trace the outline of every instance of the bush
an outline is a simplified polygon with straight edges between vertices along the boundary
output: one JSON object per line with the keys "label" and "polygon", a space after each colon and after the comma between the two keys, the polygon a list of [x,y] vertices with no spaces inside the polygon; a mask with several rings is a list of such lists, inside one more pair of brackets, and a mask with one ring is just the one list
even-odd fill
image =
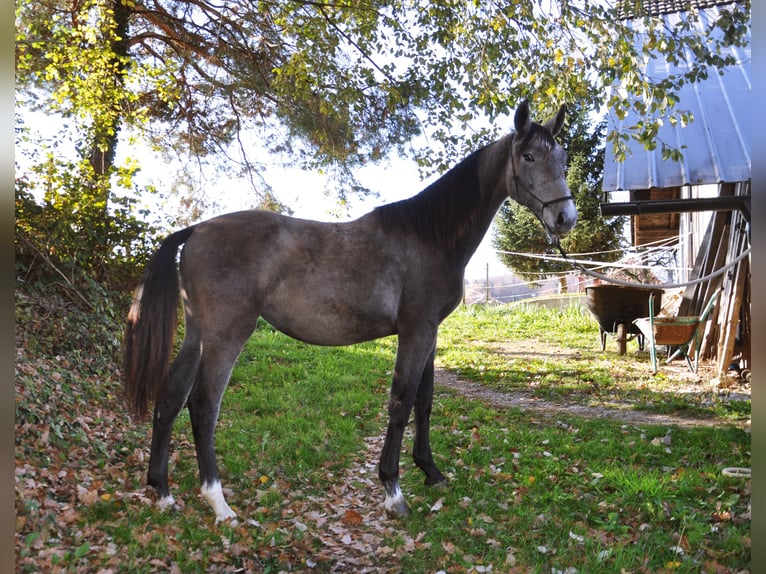
{"label": "bush", "polygon": [[78,209],[79,202],[73,199],[57,202],[48,200],[38,203],[30,192],[30,186],[26,180],[18,179],[15,191],[15,262],[16,282],[15,305],[17,343],[33,351],[50,356],[65,355],[71,358],[78,355],[86,355],[108,361],[118,358],[121,339],[122,323],[130,301],[130,295],[140,277],[154,238],[152,229],[118,209],[104,221],[96,221],[97,210]]}

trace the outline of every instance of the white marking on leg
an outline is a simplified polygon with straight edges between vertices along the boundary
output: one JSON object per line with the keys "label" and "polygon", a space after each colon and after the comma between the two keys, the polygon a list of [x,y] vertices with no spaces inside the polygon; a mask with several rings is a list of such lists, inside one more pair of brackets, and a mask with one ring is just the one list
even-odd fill
{"label": "white marking on leg", "polygon": [[157,505],[161,510],[165,510],[173,507],[176,504],[172,495],[167,495],[157,500]]}
{"label": "white marking on leg", "polygon": [[216,481],[210,484],[203,484],[201,488],[201,494],[211,506],[216,516],[216,523],[230,519],[235,519],[236,515],[227,503],[224,497],[220,481]]}
{"label": "white marking on leg", "polygon": [[399,513],[398,512],[397,508],[401,508],[401,504],[405,504],[404,497],[398,484],[398,482],[395,486],[393,494],[389,495],[387,491],[386,496],[384,503],[384,507],[387,512]]}

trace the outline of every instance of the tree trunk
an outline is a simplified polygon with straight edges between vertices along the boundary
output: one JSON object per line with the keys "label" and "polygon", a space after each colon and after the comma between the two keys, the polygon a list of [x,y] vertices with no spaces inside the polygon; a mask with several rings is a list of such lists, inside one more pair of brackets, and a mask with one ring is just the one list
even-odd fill
{"label": "tree trunk", "polygon": [[[127,62],[129,43],[129,20],[132,10],[124,0],[114,0],[113,4],[115,27],[114,38],[111,42],[111,52],[113,56],[115,75],[113,79],[118,90],[123,88],[127,69]],[[114,163],[121,121],[120,113],[115,113],[107,125],[102,126],[101,130],[94,134],[94,140],[91,144],[90,164],[96,176],[107,176]]]}

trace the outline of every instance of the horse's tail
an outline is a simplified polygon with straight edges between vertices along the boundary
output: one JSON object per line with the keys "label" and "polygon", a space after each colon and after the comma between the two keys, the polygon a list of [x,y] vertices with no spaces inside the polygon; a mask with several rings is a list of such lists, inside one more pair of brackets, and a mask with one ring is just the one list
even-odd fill
{"label": "horse's tail", "polygon": [[155,400],[166,384],[168,376],[168,363],[173,346],[178,317],[179,283],[176,259],[178,247],[187,241],[194,230],[193,225],[170,235],[162,243],[150,261],[141,284],[136,290],[128,316],[123,345],[123,375],[124,389],[129,408],[135,417],[140,420],[144,418],[148,409],[149,402]]}

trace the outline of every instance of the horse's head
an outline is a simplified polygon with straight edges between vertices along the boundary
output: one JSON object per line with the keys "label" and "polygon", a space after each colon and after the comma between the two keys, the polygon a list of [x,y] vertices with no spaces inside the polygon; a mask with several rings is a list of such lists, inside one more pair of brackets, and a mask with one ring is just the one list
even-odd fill
{"label": "horse's head", "polygon": [[524,101],[516,111],[514,120],[515,130],[511,145],[510,165],[508,186],[509,196],[520,204],[529,208],[538,218],[551,238],[556,241],[572,229],[577,221],[577,210],[566,181],[565,173],[567,154],[554,138],[563,125],[567,106],[562,105],[555,117],[542,125],[531,121],[528,102]]}

